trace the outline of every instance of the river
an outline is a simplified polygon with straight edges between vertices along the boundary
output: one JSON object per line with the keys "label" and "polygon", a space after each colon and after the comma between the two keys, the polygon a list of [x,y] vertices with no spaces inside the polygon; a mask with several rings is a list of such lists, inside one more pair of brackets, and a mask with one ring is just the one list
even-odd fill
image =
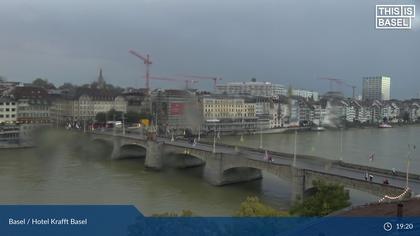
{"label": "river", "polygon": [[[202,179],[202,168],[177,169],[169,168],[159,172],[147,170],[144,166],[144,158],[117,160],[109,160],[110,149],[101,144],[92,143],[80,134],[71,134],[53,133],[38,139],[41,147],[34,149],[0,150],[0,185],[1,191],[0,204],[133,204],[146,215],[167,212],[177,212],[184,209],[192,210],[195,214],[203,216],[229,216],[234,214],[243,200],[248,196],[258,196],[264,202],[278,209],[287,209],[290,205],[290,183],[265,172],[262,180],[219,187],[209,185]],[[355,129],[343,131],[343,160],[357,163],[374,165],[379,167],[404,169],[408,142],[419,145],[420,126],[407,127],[382,130],[376,129]],[[299,133],[297,137],[298,152],[331,158],[336,158],[341,152],[337,141],[342,135],[337,131],[326,131],[319,133],[311,132]],[[293,153],[294,134],[271,134],[263,136],[263,144],[267,149]],[[259,146],[259,136],[244,136],[244,143],[239,142],[239,137],[223,137],[217,142],[235,143],[251,146]],[[355,204],[378,200],[376,197],[351,189],[351,201]],[[414,155],[411,170],[419,174],[419,159]],[[366,156],[375,151],[374,161],[369,163]]]}

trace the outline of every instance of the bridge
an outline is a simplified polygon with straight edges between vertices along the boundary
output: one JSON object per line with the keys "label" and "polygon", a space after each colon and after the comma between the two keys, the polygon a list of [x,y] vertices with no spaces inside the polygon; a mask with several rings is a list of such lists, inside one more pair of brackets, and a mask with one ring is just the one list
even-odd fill
{"label": "bridge", "polygon": [[[218,186],[253,180],[262,178],[262,170],[270,173],[282,179],[289,180],[292,186],[292,200],[300,200],[314,191],[312,184],[314,180],[322,180],[328,183],[338,183],[347,188],[359,190],[382,198],[386,195],[397,198],[403,198],[410,197],[414,191],[420,190],[420,175],[410,174],[409,181],[409,189],[406,189],[406,182],[405,173],[400,172],[394,173],[389,170],[358,165],[315,157],[297,155],[295,166],[293,163],[293,155],[284,153],[269,152],[273,160],[269,162],[264,158],[264,150],[243,147],[239,148],[234,146],[218,144],[214,151],[212,144],[199,142],[193,145],[184,140],[173,140],[159,137],[155,142],[137,134],[119,134],[107,132],[90,133],[92,140],[105,142],[112,146],[111,159],[121,158],[122,151],[125,147],[134,146],[144,149],[145,153],[145,167],[157,170],[163,169],[166,162],[176,163],[177,167],[190,167],[204,165],[203,178],[211,184]],[[373,181],[366,181],[364,177],[367,171],[374,176]],[[381,183],[385,178],[389,180],[390,185]]]}

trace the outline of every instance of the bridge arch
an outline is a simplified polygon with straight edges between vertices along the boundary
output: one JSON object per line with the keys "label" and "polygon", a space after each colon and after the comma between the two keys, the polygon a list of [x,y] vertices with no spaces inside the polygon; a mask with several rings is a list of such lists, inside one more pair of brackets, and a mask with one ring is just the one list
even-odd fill
{"label": "bridge arch", "polygon": [[179,149],[167,149],[165,152],[165,156],[169,156],[171,158],[165,158],[164,161],[165,165],[166,165],[178,168],[185,168],[201,166],[205,165],[206,161],[206,158],[202,155],[187,148],[181,149],[177,148]]}
{"label": "bridge arch", "polygon": [[141,157],[145,157],[147,152],[147,147],[146,147],[143,145],[136,143],[125,143],[127,144],[122,144],[119,148],[119,155],[118,159],[136,158]]}

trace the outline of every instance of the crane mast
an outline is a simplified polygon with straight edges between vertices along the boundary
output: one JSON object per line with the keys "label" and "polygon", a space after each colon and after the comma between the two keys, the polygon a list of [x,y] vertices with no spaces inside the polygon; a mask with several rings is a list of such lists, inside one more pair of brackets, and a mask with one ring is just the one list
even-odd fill
{"label": "crane mast", "polygon": [[146,66],[145,84],[147,91],[149,91],[150,87],[149,81],[150,79],[150,74],[149,69],[150,71],[150,66],[152,63],[151,59],[150,61],[150,56],[148,53],[146,56],[142,56],[142,55],[133,50],[129,50],[129,53],[133,55],[143,61],[143,62]]}

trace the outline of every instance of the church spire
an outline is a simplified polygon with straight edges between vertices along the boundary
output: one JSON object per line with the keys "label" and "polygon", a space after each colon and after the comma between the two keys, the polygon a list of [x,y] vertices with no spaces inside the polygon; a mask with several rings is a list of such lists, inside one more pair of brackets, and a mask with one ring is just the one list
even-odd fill
{"label": "church spire", "polygon": [[98,82],[98,88],[103,89],[106,87],[106,83],[103,77],[102,68],[99,69],[99,74],[97,84]]}

